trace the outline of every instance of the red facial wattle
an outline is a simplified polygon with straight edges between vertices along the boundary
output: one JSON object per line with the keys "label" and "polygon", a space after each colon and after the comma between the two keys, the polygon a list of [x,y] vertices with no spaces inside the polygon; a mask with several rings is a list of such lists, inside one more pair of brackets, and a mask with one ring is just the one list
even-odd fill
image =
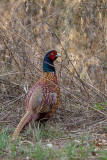
{"label": "red facial wattle", "polygon": [[57,53],[54,51],[50,53],[50,56],[51,60],[54,60]]}
{"label": "red facial wattle", "polygon": [[55,59],[55,55],[50,55],[50,57],[53,61]]}

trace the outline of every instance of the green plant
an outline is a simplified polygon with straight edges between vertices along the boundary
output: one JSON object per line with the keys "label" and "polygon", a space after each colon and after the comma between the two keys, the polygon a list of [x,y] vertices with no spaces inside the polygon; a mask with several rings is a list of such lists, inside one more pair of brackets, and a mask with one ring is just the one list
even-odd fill
{"label": "green plant", "polygon": [[8,137],[8,128],[4,129],[6,130],[1,130],[0,133],[0,153],[1,155],[5,155],[5,151],[10,141]]}

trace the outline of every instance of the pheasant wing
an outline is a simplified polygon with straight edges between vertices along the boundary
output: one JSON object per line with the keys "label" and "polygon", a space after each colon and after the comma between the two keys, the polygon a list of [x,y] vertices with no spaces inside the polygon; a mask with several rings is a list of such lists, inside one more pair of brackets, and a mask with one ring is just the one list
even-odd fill
{"label": "pheasant wing", "polygon": [[51,92],[47,91],[49,92],[45,92],[43,99],[42,105],[37,109],[37,112],[40,113],[45,113],[50,112],[55,104],[56,104],[57,94],[56,92]]}
{"label": "pheasant wing", "polygon": [[43,94],[41,86],[40,86],[36,88],[37,89],[33,91],[29,99],[28,107],[29,106],[33,111],[37,111],[35,110],[41,105],[43,98]]}
{"label": "pheasant wing", "polygon": [[48,103],[47,99],[44,95],[43,92],[42,87],[40,86],[36,88],[37,89],[33,91],[29,99],[29,101],[28,105],[33,111],[37,111],[37,113],[46,113],[50,111],[50,106],[48,105],[50,104],[45,102],[47,101]]}

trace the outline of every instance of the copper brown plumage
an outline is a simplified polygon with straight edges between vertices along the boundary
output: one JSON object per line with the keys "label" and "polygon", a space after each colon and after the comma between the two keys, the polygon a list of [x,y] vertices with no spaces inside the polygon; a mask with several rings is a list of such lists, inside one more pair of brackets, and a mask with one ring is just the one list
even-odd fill
{"label": "copper brown plumage", "polygon": [[53,51],[50,51],[45,55],[43,65],[43,71],[44,71],[41,77],[32,88],[27,97],[26,104],[26,113],[21,120],[14,132],[13,137],[13,138],[17,139],[18,136],[23,127],[29,122],[33,120],[35,121],[38,120],[45,119],[49,119],[55,112],[58,107],[58,106],[60,99],[60,89],[58,83],[57,76],[55,72],[55,68],[53,63],[54,61],[59,55],[55,50],[51,50]]}

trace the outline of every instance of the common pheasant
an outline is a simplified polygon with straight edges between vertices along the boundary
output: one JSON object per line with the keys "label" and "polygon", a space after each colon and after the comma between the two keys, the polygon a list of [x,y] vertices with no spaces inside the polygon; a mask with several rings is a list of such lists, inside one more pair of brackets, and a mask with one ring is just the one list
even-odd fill
{"label": "common pheasant", "polygon": [[47,52],[44,58],[43,65],[43,73],[41,77],[32,88],[29,93],[26,100],[26,112],[16,128],[12,137],[13,139],[17,139],[20,132],[26,124],[32,121],[32,120],[37,121],[43,119],[49,119],[55,112],[58,107],[58,106],[60,99],[60,89],[58,83],[57,76],[55,70],[54,64],[53,62],[61,55],[54,50]]}

